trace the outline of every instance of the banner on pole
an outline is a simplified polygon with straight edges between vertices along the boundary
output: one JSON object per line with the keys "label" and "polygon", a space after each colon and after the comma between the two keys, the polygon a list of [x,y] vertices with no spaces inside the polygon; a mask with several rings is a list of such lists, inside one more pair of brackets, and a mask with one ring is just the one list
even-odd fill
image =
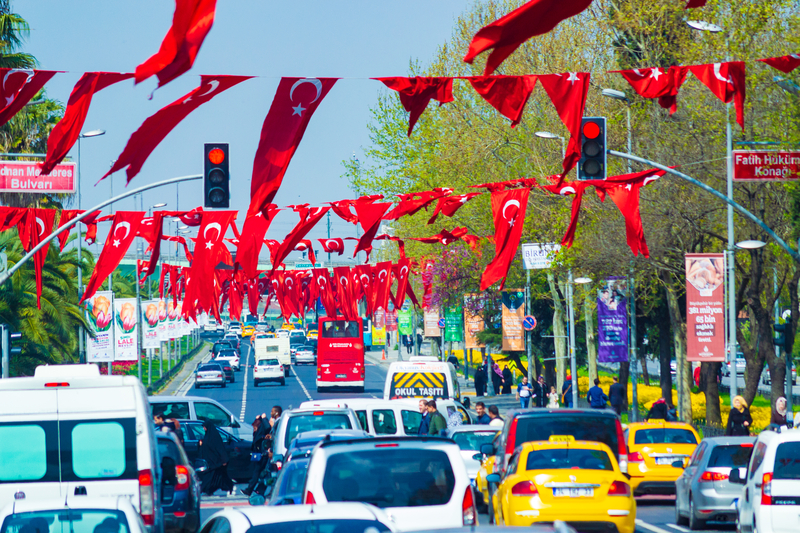
{"label": "banner on pole", "polygon": [[477,334],[485,329],[485,325],[481,314],[480,313],[483,308],[483,300],[480,295],[472,293],[464,296],[465,305],[464,306],[464,329],[465,349],[480,349],[486,347],[478,341]]}
{"label": "banner on pole", "polygon": [[142,302],[143,311],[143,315],[140,321],[142,325],[142,334],[143,344],[142,348],[146,349],[159,348],[158,327],[159,322],[158,317],[158,300],[150,300]]}
{"label": "banner on pole", "polygon": [[102,362],[113,362],[114,356],[113,299],[113,291],[97,291],[94,296],[85,302],[88,317],[89,329],[95,336],[91,338],[88,329],[86,335],[86,359],[87,363]]}
{"label": "banner on pole", "polygon": [[441,337],[441,330],[438,325],[439,319],[439,308],[432,308],[424,311],[424,337]]}
{"label": "banner on pole", "polygon": [[463,332],[462,309],[461,307],[449,307],[444,309],[445,328],[444,333],[444,341],[459,342],[463,341]]}
{"label": "banner on pole", "polygon": [[158,328],[157,326],[159,344],[158,348],[160,348],[160,342],[167,341],[169,340],[168,331],[168,318],[167,301],[162,298],[158,300]]}
{"label": "banner on pole", "polygon": [[373,323],[372,332],[372,346],[386,346],[386,327],[376,327]]}
{"label": "banner on pole", "polygon": [[391,332],[398,331],[398,312],[395,308],[395,310],[386,311],[385,316],[385,320],[386,330]]}
{"label": "banner on pole", "polygon": [[178,326],[177,321],[177,310],[172,299],[170,298],[167,303],[167,311],[168,315],[167,320],[167,334],[168,340],[173,340],[179,337],[177,329]]}
{"label": "banner on pole", "polygon": [[598,291],[597,304],[598,330],[598,362],[628,362],[628,324],[627,301],[627,279],[620,277],[609,277]]}
{"label": "banner on pole", "polygon": [[413,319],[411,310],[407,308],[405,309],[401,309],[398,313],[398,328],[399,334],[404,335],[412,335],[412,323]]}
{"label": "banner on pole", "polygon": [[687,361],[724,362],[726,356],[724,314],[724,293],[725,261],[723,253],[715,254],[686,254],[685,260],[686,276],[686,301]]}
{"label": "banner on pole", "polygon": [[550,267],[555,256],[561,248],[561,244],[549,243],[522,243],[522,257],[525,270],[538,269],[545,269]]}
{"label": "banner on pole", "polygon": [[502,351],[525,351],[524,334],[522,323],[524,318],[525,305],[525,295],[524,290],[518,289],[507,289],[502,292],[502,332],[503,336],[502,347]]}
{"label": "banner on pole", "polygon": [[114,311],[114,336],[115,342],[114,357],[114,361],[138,361],[138,314],[136,298],[115,298],[113,303]]}

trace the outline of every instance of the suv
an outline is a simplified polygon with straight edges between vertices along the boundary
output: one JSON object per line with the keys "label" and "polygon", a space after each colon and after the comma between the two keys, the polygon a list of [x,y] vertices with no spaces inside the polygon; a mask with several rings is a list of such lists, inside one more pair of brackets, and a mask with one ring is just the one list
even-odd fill
{"label": "suv", "polygon": [[472,487],[458,446],[452,440],[435,437],[410,437],[400,438],[381,438],[335,441],[324,441],[315,448],[309,464],[303,496],[304,504],[323,504],[348,501],[360,501],[381,508],[394,519],[399,530],[406,531],[425,529],[452,528],[478,525]]}
{"label": "suv", "polygon": [[742,484],[744,488],[738,500],[738,525],[739,531],[770,533],[796,531],[798,517],[800,510],[800,431],[789,430],[780,432],[770,431],[762,431],[757,438],[745,477],[741,476],[739,469],[732,469],[729,476],[729,483]]}
{"label": "suv", "polygon": [[216,356],[212,361],[221,364],[227,364],[235,371],[239,371],[241,370],[239,353],[235,350],[231,349],[222,349]]}
{"label": "suv", "polygon": [[278,429],[274,429],[273,446],[273,456],[272,461],[276,463],[283,461],[287,449],[294,438],[300,433],[313,430],[348,429],[362,429],[354,411],[348,408],[315,408],[285,410],[276,424]]}
{"label": "suv", "polygon": [[249,423],[241,422],[227,409],[218,402],[208,397],[196,396],[152,396],[148,398],[151,409],[151,416],[157,413],[163,414],[164,418],[199,420],[208,420],[213,421],[215,425],[245,440],[252,439],[253,429]]}

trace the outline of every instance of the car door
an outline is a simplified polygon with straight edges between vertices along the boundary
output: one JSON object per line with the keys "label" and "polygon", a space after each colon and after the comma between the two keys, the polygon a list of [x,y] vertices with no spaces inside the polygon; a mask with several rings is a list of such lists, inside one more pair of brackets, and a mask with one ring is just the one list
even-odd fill
{"label": "car door", "polygon": [[688,511],[689,505],[688,500],[688,496],[691,490],[691,485],[698,471],[701,467],[706,450],[710,446],[705,442],[701,442],[695,450],[690,459],[683,473],[676,482],[676,505],[681,512]]}
{"label": "car door", "polygon": [[754,513],[756,512],[760,504],[761,484],[762,476],[760,470],[766,455],[767,445],[764,441],[759,441],[755,446],[747,472],[747,478],[743,494],[743,501],[739,501],[739,520],[741,525],[750,528],[752,527]]}
{"label": "car door", "polygon": [[231,478],[240,482],[249,481],[252,474],[253,463],[250,460],[250,449],[253,441],[246,441],[235,436],[220,428],[217,428],[228,453],[229,458],[228,467],[228,473]]}
{"label": "car door", "polygon": [[241,426],[234,420],[232,416],[220,407],[212,403],[208,402],[197,401],[193,403],[197,420],[209,421],[213,422],[217,427],[225,429],[238,436],[238,428]]}

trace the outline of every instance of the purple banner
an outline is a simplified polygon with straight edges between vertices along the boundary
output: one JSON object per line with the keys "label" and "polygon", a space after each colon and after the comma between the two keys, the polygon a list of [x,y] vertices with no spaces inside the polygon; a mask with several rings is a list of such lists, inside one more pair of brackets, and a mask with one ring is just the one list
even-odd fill
{"label": "purple banner", "polygon": [[598,362],[628,362],[628,327],[627,304],[627,280],[623,278],[612,277],[607,279],[605,283],[598,292],[597,306],[599,347],[598,348]]}

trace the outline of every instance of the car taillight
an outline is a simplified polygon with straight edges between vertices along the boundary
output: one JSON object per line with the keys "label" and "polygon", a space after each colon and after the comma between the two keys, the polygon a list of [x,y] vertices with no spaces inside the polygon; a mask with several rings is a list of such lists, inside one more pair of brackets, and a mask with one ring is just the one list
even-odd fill
{"label": "car taillight", "polygon": [[284,367],[281,363],[281,365],[279,365],[279,369],[280,371],[284,371]]}
{"label": "car taillight", "polygon": [[728,479],[730,477],[726,474],[720,473],[718,472],[704,471],[700,477],[699,481],[704,482],[723,481]]}
{"label": "car taillight", "polygon": [[225,371],[230,371],[232,370],[231,367],[227,366],[225,367],[224,368]]}
{"label": "car taillight", "polygon": [[510,454],[514,453],[516,432],[518,419],[514,418],[511,422],[506,444],[506,448],[505,453]]}
{"label": "car taillight", "polygon": [[632,452],[627,454],[627,461],[630,463],[639,463],[644,462],[644,460],[642,454],[638,452]]}
{"label": "car taillight", "polygon": [[628,453],[625,437],[620,420],[617,417],[616,422],[616,431],[618,443],[618,456],[619,466],[622,473],[628,473],[628,464],[629,458],[626,460]]}
{"label": "car taillight", "polygon": [[761,496],[761,505],[772,505],[771,489],[771,485],[773,474],[771,473],[764,473],[762,477]]}
{"label": "car taillight", "polygon": [[220,378],[223,377],[223,374],[218,372],[216,375],[216,377]]}
{"label": "car taillight", "polygon": [[608,494],[610,496],[624,496],[629,497],[631,493],[630,486],[629,484],[624,482],[618,481],[613,481],[609,487]]}
{"label": "car taillight", "polygon": [[530,496],[538,494],[538,491],[535,484],[531,481],[523,481],[514,485],[511,490],[512,495],[519,496]]}
{"label": "car taillight", "polygon": [[471,485],[468,485],[466,489],[462,503],[462,522],[464,526],[472,526],[476,525],[476,519],[477,513],[475,508]]}
{"label": "car taillight", "polygon": [[148,525],[154,525],[155,514],[154,509],[154,501],[155,503],[153,476],[151,470],[141,470],[138,475],[139,485],[139,497],[140,513],[145,524]]}
{"label": "car taillight", "polygon": [[185,466],[181,465],[177,465],[175,468],[176,474],[176,483],[175,490],[187,490],[189,487],[189,471]]}
{"label": "car taillight", "polygon": [[304,504],[316,504],[315,498],[314,498],[313,494],[309,490],[306,494],[305,500]]}

